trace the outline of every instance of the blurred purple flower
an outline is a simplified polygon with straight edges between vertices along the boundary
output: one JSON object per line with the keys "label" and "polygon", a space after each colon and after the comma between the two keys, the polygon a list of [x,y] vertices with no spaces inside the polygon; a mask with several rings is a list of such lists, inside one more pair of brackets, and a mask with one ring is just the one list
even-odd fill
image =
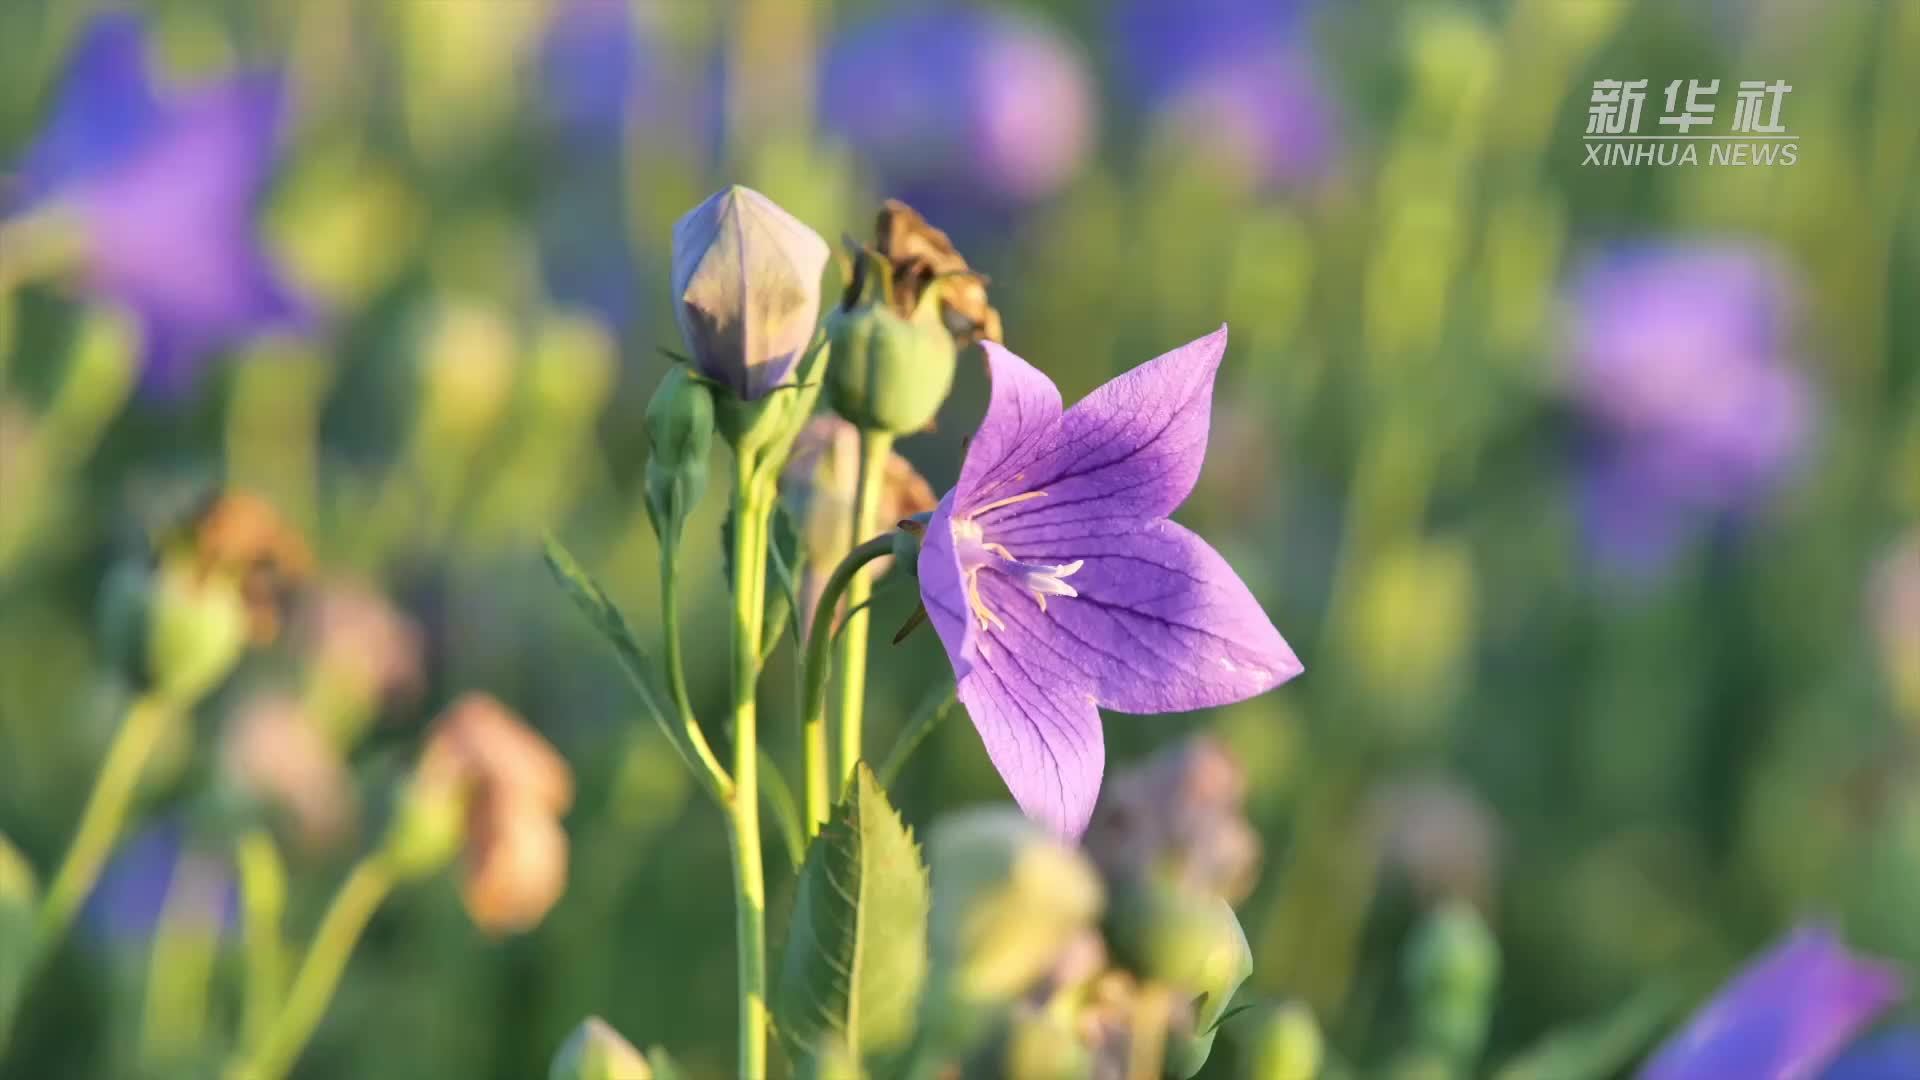
{"label": "blurred purple flower", "polygon": [[1340,154],[1340,113],[1301,43],[1303,4],[1284,0],[1133,0],[1117,7],[1111,26],[1123,84],[1135,95],[1137,103],[1180,141],[1238,160],[1263,186],[1284,188],[1306,184],[1325,176]]}
{"label": "blurred purple flower", "polygon": [[1820,1080],[1912,1080],[1920,1075],[1920,1029],[1907,1027],[1894,1029],[1857,1042],[1820,1075]]}
{"label": "blurred purple flower", "polygon": [[1891,966],[1854,955],[1827,927],[1802,927],[1744,969],[1693,1017],[1681,1032],[1662,1046],[1640,1074],[1640,1080],[1714,1080],[1737,1077],[1747,1080],[1813,1080],[1839,1055],[1842,1049],[1904,994],[1903,979]]}
{"label": "blurred purple flower", "polygon": [[144,339],[143,389],[158,396],[176,396],[190,388],[209,352],[263,329],[303,327],[311,311],[282,281],[259,244],[252,212],[270,173],[284,97],[277,76],[258,73],[237,76],[179,94],[157,85],[146,63],[140,25],[132,14],[108,14],[93,21],[77,44],[47,126],[22,159],[18,199],[9,212],[69,211],[84,233],[88,286],[130,308],[141,323]]}
{"label": "blurred purple flower", "polygon": [[1213,385],[1228,337],[1224,328],[1117,377],[1065,412],[1057,389],[1045,375],[996,343],[984,343],[992,378],[989,409],[967,450],[957,485],[943,498],[929,523],[918,567],[922,599],[957,675],[959,693],[994,763],[1023,811],[1060,833],[1076,837],[1085,829],[1099,790],[1105,758],[1097,705],[1132,713],[1178,712],[1225,704],[1260,694],[1299,674],[1303,667],[1240,579],[1212,547],[1166,516],[1184,501],[1198,477],[1205,454]]}
{"label": "blurred purple flower", "polygon": [[541,78],[549,111],[564,134],[580,142],[618,142],[638,108],[646,107],[657,92],[655,58],[649,53],[630,0],[562,0],[552,15],[541,47]]}
{"label": "blurred purple flower", "polygon": [[187,899],[210,922],[227,929],[237,920],[238,896],[228,867],[219,860],[189,850],[185,830],[178,822],[162,822],[135,835],[116,850],[83,908],[81,922],[95,937],[111,942],[133,942],[151,938],[177,889],[195,891]]}
{"label": "blurred purple flower", "polygon": [[1629,570],[1658,568],[1689,537],[1721,515],[1751,510],[1773,491],[1799,459],[1809,438],[1810,391],[1788,356],[1794,288],[1786,270],[1770,257],[1744,248],[1653,246],[1620,250],[1591,260],[1575,279],[1569,379],[1591,437],[1584,454],[1582,498],[1591,540],[1603,561]]}
{"label": "blurred purple flower", "polygon": [[884,16],[854,27],[826,51],[820,91],[823,126],[850,143],[891,194],[903,198],[943,221],[970,208],[1014,208],[1049,196],[1070,181],[1090,154],[1095,138],[1097,100],[1086,62],[1070,41],[1039,21],[988,8],[934,6]]}

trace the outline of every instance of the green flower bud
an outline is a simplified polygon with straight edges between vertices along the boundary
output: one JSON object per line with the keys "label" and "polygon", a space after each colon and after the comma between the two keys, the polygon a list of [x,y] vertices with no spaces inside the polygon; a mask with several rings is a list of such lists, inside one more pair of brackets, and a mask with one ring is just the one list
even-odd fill
{"label": "green flower bud", "polygon": [[1011,808],[993,807],[958,812],[943,819],[931,831],[927,849],[933,890],[928,933],[935,980],[922,1011],[938,1047],[967,1047],[1015,997],[1025,992],[1054,967],[1058,958],[1098,916],[1105,898],[1098,877],[1083,855]]}
{"label": "green flower bud", "polygon": [[653,1080],[654,1073],[644,1056],[600,1017],[589,1017],[574,1030],[553,1058],[549,1072],[550,1080]]}
{"label": "green flower bud", "polygon": [[957,361],[956,346],[940,315],[938,287],[929,288],[910,317],[899,314],[883,303],[868,302],[854,308],[836,311],[827,321],[827,331],[837,359],[828,377],[830,403],[836,412],[859,427],[905,435],[926,429],[950,391]]}
{"label": "green flower bud", "polygon": [[645,423],[650,452],[646,473],[646,507],[655,531],[664,541],[677,542],[683,523],[704,493],[715,424],[713,395],[707,385],[693,377],[685,365],[676,365],[665,375],[647,407]]}
{"label": "green flower bud", "polygon": [[1406,958],[1405,975],[1413,1007],[1416,1040],[1422,1046],[1439,1052],[1455,1062],[1466,1063],[1478,1058],[1486,1034],[1501,963],[1498,944],[1474,907],[1455,901],[1434,909],[1416,930]]}
{"label": "green flower bud", "polygon": [[1229,903],[1216,895],[1144,884],[1119,895],[1107,924],[1117,958],[1145,979],[1171,986],[1190,997],[1194,1007],[1191,1027],[1168,1033],[1167,1074],[1184,1078],[1196,1074],[1210,1055],[1218,1024],[1236,992],[1252,972],[1252,956],[1245,934]]}
{"label": "green flower bud", "polygon": [[225,572],[200,569],[190,559],[175,555],[166,559],[156,569],[125,562],[110,572],[101,597],[102,636],[109,654],[133,686],[180,705],[190,705],[209,693],[236,664],[247,644],[250,616],[239,584]]}
{"label": "green flower bud", "polygon": [[1004,1075],[1015,1080],[1082,1080],[1095,1075],[1095,1055],[1076,1029],[1070,1018],[1048,1011],[1037,1011],[1017,1016],[1010,1025],[1004,1054],[1005,1068]]}
{"label": "green flower bud", "polygon": [[402,881],[417,881],[431,876],[450,864],[466,842],[468,797],[464,784],[436,769],[423,769],[403,784],[381,848],[382,856],[393,874]]}
{"label": "green flower bud", "polygon": [[1324,1040],[1319,1026],[1310,1008],[1303,1004],[1292,1003],[1273,1009],[1252,1040],[1251,1080],[1313,1080],[1320,1075],[1324,1056]]}

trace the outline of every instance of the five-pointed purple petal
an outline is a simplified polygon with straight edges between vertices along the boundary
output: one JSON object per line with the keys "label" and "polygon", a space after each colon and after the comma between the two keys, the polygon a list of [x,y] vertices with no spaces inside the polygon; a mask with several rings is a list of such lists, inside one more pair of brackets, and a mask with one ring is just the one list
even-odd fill
{"label": "five-pointed purple petal", "polygon": [[1831,929],[1816,926],[1799,929],[1736,976],[1656,1053],[1640,1074],[1640,1080],[1713,1080],[1736,1077],[1758,1080],[1810,1080],[1821,1073],[1857,1035],[1904,996],[1903,979],[1892,967],[1851,953]]}
{"label": "five-pointed purple petal", "polygon": [[261,247],[253,220],[255,203],[270,174],[285,98],[276,76],[243,75],[176,96],[156,87],[148,69],[137,20],[128,14],[101,16],[81,35],[48,125],[23,161],[18,211],[63,208],[74,215],[85,235],[89,287],[131,308],[145,333],[143,387],[165,397],[188,389],[209,353],[260,329],[304,327],[312,316],[306,304],[284,284]]}
{"label": "five-pointed purple petal", "polygon": [[1069,411],[1046,376],[1003,347],[985,345],[993,381],[989,410],[969,448],[958,483],[932,515],[920,563],[921,596],[957,674],[959,693],[993,761],[1024,811],[1064,834],[1078,836],[1092,811],[1105,763],[1098,707],[1141,713],[1184,711],[1235,702],[1261,693],[1301,673],[1301,664],[1240,579],[1211,546],[1167,517],[1192,491],[1205,455],[1213,383],[1228,337],[1225,327],[1102,385]]}

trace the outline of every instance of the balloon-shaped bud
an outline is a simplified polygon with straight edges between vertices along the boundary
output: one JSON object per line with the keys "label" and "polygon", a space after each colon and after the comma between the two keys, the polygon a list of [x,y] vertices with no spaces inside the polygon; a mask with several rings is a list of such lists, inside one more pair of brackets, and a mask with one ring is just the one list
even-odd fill
{"label": "balloon-shaped bud", "polygon": [[175,555],[154,568],[125,562],[110,573],[101,598],[102,633],[110,652],[132,685],[171,702],[190,705],[212,690],[237,663],[249,640],[248,610],[240,585],[229,573],[204,572],[188,559]]}
{"label": "balloon-shaped bud", "polygon": [[613,1028],[599,1017],[589,1017],[573,1030],[554,1057],[549,1070],[550,1080],[653,1080],[654,1073],[646,1058]]}
{"label": "balloon-shaped bud", "polygon": [[903,435],[921,431],[930,425],[951,388],[957,361],[956,345],[938,315],[936,294],[930,290],[924,303],[911,315],[903,316],[881,303],[864,303],[854,309],[837,311],[828,320],[827,329],[836,360],[829,372],[829,397],[835,411],[858,427]]}
{"label": "balloon-shaped bud", "polygon": [[735,184],[716,193],[679,219],[673,230],[671,280],[677,322],[698,372],[739,399],[753,401],[763,397],[786,380],[813,339],[819,308],[821,276],[831,250],[825,240],[766,196]]}
{"label": "balloon-shaped bud", "polygon": [[1191,1023],[1182,1023],[1168,1033],[1166,1067],[1169,1076],[1190,1077],[1203,1067],[1212,1049],[1218,1025],[1236,992],[1252,972],[1252,956],[1245,934],[1230,905],[1218,895],[1149,884],[1127,890],[1117,898],[1107,927],[1117,957],[1144,979],[1170,986],[1192,1003]]}

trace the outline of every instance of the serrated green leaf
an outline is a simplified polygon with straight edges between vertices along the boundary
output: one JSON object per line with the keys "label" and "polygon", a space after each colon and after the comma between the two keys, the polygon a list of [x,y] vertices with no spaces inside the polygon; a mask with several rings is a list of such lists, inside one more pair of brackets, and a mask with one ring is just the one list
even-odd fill
{"label": "serrated green leaf", "polygon": [[804,1062],[820,1044],[850,1046],[862,1059],[896,1052],[908,1046],[927,968],[926,931],[929,901],[928,877],[911,833],[888,802],[872,772],[863,762],[834,814],[810,846],[799,877],[793,915],[774,998],[776,1020],[794,1058]]}
{"label": "serrated green leaf", "polygon": [[547,537],[543,547],[544,560],[557,581],[612,647],[647,710],[678,746],[680,742],[668,720],[668,715],[650,681],[651,662],[640,646],[630,624],[599,585],[557,540]]}

